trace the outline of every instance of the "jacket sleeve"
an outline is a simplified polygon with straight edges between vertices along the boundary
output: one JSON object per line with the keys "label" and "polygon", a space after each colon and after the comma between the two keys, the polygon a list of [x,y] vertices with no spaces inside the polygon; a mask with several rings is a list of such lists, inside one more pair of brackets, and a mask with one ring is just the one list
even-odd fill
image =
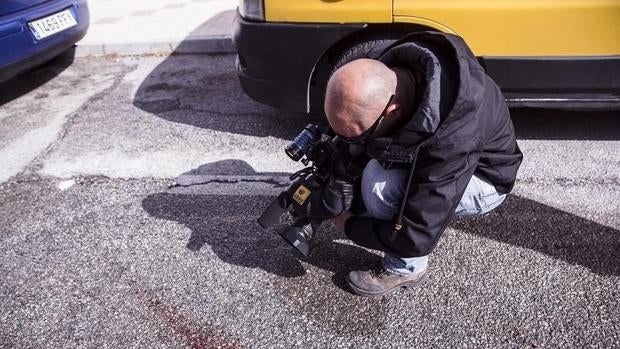
{"label": "jacket sleeve", "polygon": [[345,228],[346,233],[352,241],[359,245],[383,251],[404,258],[428,255],[435,247],[440,237],[450,220],[476,168],[481,152],[480,142],[471,140],[456,142],[449,144],[433,144],[421,150],[414,171],[404,207],[403,228],[397,232],[394,240],[390,239],[393,230],[396,217],[391,221],[377,219],[370,217],[353,217],[347,220]]}

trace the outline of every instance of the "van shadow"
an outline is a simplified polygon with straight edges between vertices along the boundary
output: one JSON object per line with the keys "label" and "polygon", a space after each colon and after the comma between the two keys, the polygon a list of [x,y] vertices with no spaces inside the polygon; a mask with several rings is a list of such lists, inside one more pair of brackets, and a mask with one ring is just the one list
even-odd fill
{"label": "van shadow", "polygon": [[0,83],[0,106],[19,98],[24,95],[33,91],[40,87],[57,76],[70,66],[75,61],[75,46],[46,63],[30,71],[26,72],[6,81]]}
{"label": "van shadow", "polygon": [[[230,53],[216,54],[195,54],[201,50],[197,45],[208,44],[191,39],[218,22],[232,19],[234,12],[225,11],[210,19],[201,25],[182,42],[173,53],[164,59],[141,83],[134,96],[133,105],[165,120],[189,125],[200,128],[239,134],[263,137],[270,136],[283,139],[292,139],[309,122],[313,121],[310,117],[304,114],[284,112],[261,104],[250,99],[243,91],[238,80],[235,65],[235,55]],[[233,51],[230,48],[223,47],[223,51]]]}

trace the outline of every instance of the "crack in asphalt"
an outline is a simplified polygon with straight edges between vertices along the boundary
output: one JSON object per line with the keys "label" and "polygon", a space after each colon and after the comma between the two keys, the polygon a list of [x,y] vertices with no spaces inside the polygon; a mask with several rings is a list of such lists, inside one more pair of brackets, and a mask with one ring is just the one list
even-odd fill
{"label": "crack in asphalt", "polygon": [[240,176],[218,175],[203,175],[193,176],[179,176],[170,186],[171,188],[176,187],[187,187],[210,184],[214,183],[219,184],[250,183],[261,183],[274,185],[276,187],[288,187],[291,182],[289,176]]}

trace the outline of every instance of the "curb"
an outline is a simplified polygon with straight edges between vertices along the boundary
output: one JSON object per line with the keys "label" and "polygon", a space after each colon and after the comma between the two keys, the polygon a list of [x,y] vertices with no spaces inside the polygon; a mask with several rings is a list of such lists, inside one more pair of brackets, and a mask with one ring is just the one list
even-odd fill
{"label": "curb", "polygon": [[212,36],[208,37],[190,37],[184,40],[180,41],[144,42],[138,42],[107,44],[85,43],[76,43],[76,56],[80,57],[87,56],[118,55],[148,55],[171,54],[175,53],[180,54],[231,54],[236,52],[230,36]]}

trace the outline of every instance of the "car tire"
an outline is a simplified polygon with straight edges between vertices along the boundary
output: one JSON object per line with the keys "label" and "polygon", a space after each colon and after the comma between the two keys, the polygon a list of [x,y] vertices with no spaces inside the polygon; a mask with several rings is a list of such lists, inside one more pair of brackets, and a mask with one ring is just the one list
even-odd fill
{"label": "car tire", "polygon": [[362,58],[370,58],[374,59],[378,58],[383,51],[391,44],[397,40],[395,39],[378,39],[376,40],[372,40],[359,43],[356,45],[343,52],[330,71],[329,76],[331,77],[335,71],[344,65],[354,60]]}

